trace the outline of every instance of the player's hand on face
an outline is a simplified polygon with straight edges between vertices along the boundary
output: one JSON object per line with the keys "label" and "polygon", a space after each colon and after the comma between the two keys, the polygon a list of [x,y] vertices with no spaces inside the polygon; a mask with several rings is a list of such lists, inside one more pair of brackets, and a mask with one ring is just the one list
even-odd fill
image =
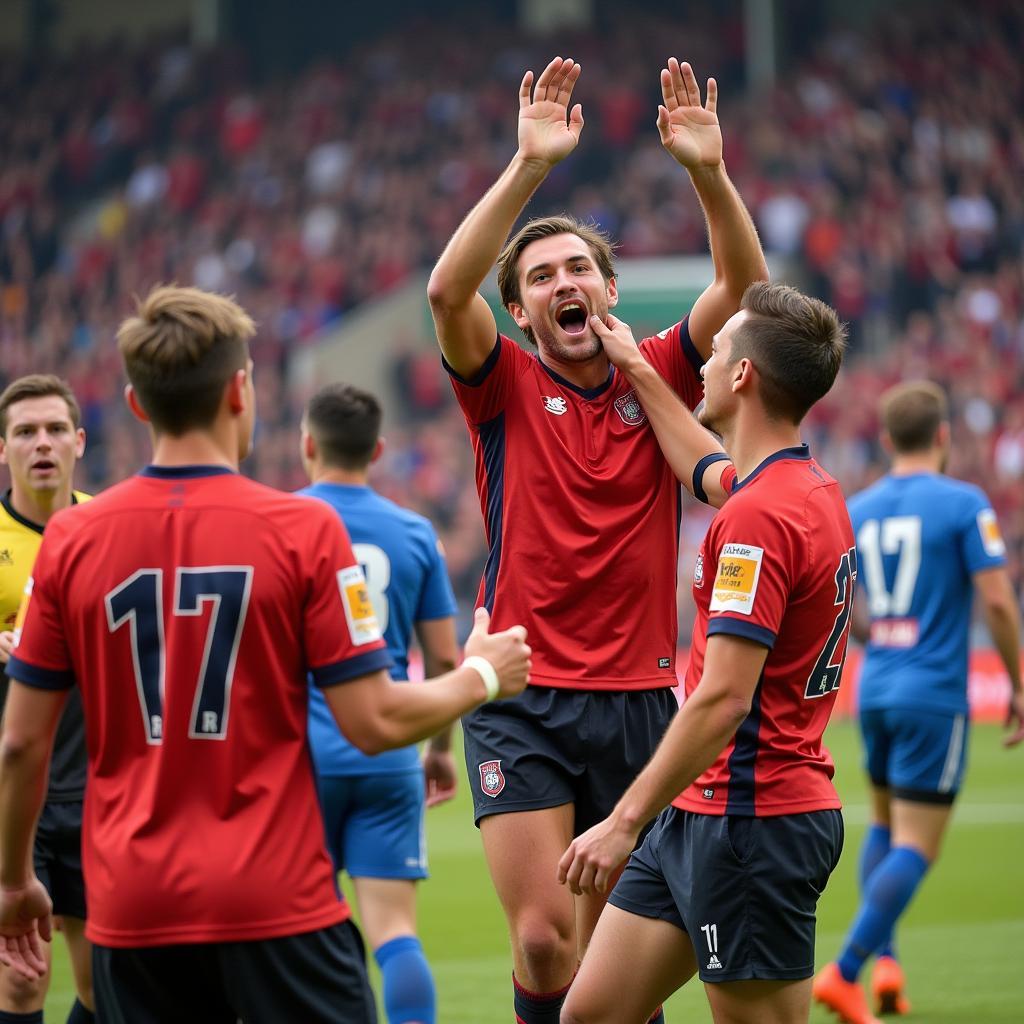
{"label": "player's hand on face", "polygon": [[454,759],[450,751],[431,750],[429,745],[423,756],[423,765],[426,788],[426,806],[430,808],[453,799],[457,789],[457,775]]}
{"label": "player's hand on face", "polygon": [[52,936],[51,910],[53,906],[43,885],[33,876],[25,886],[14,889],[0,888],[0,963],[33,982],[45,974],[47,965],[42,945],[43,941],[49,942]]}
{"label": "player's hand on face", "polygon": [[603,320],[595,315],[590,317],[590,326],[600,341],[609,361],[624,372],[628,373],[631,367],[644,363],[644,359],[639,349],[629,326],[615,317],[609,312]]}
{"label": "player's hand on face", "polygon": [[15,636],[14,631],[0,631],[0,664],[7,664],[13,649]]}
{"label": "player's hand on face", "polygon": [[1015,690],[1011,694],[1005,725],[1008,730],[1012,730],[1008,736],[1004,737],[1003,742],[1004,747],[1013,747],[1024,741],[1024,693]]}
{"label": "player's hand on face", "polygon": [[673,56],[661,72],[661,85],[664,103],[659,105],[657,123],[662,144],[680,164],[690,170],[717,167],[722,161],[723,148],[721,131],[717,116],[717,84],[714,78],[708,79],[706,103],[702,106],[699,87],[691,66],[686,62],[681,64]]}
{"label": "player's hand on face", "polygon": [[559,863],[557,879],[560,884],[566,884],[574,894],[607,893],[615,875],[635,847],[638,833],[620,826],[611,815],[572,841]]}
{"label": "player's hand on face", "polygon": [[492,634],[488,632],[490,617],[486,609],[481,607],[476,609],[473,629],[465,645],[466,656],[475,655],[483,657],[493,666],[499,678],[500,686],[499,697],[511,697],[523,691],[528,682],[531,663],[531,650],[526,641],[526,629],[519,624],[501,632]]}
{"label": "player's hand on face", "polygon": [[541,161],[551,166],[559,162],[576,148],[583,126],[582,106],[578,103],[568,110],[572,91],[582,68],[570,58],[555,57],[546,67],[534,84],[534,72],[527,71],[522,80],[519,93],[520,104],[518,134],[519,154],[523,159]]}

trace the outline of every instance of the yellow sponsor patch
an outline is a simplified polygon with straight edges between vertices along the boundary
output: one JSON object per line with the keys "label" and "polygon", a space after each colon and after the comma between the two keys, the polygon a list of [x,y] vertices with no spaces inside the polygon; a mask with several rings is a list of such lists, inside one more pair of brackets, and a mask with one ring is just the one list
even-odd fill
{"label": "yellow sponsor patch", "polygon": [[729,543],[724,545],[720,553],[710,606],[710,611],[729,611],[747,615],[752,613],[764,552],[763,548],[740,543]]}
{"label": "yellow sponsor patch", "polygon": [[362,568],[356,565],[338,571],[337,576],[343,606],[353,645],[359,646],[381,639],[381,630],[369,594],[368,588]]}
{"label": "yellow sponsor patch", "polygon": [[986,508],[977,514],[977,523],[985,552],[990,557],[1002,557],[1006,551],[1005,544],[1001,535],[994,511],[990,508]]}

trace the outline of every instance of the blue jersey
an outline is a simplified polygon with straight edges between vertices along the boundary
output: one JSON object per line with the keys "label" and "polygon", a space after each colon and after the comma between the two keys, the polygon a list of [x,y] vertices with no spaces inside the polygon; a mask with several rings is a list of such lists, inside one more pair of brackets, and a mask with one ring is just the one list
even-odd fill
{"label": "blue jersey", "polygon": [[[457,608],[438,539],[430,521],[384,498],[366,486],[318,483],[298,492],[326,501],[341,517],[349,533],[356,558],[361,562],[372,602],[394,665],[390,673],[395,680],[408,678],[408,650],[415,622],[455,616]],[[309,736],[317,772],[326,776],[399,773],[418,766],[418,754],[415,745],[369,757],[350,744],[341,734],[320,690],[311,686],[309,710]]]}
{"label": "blue jersey", "polygon": [[871,626],[860,682],[860,709],[926,709],[966,713],[970,616],[973,599],[973,576],[977,571],[1005,565],[1005,549],[990,502],[978,487],[931,473],[886,477],[850,500],[849,509],[857,543],[860,600],[867,600]]}

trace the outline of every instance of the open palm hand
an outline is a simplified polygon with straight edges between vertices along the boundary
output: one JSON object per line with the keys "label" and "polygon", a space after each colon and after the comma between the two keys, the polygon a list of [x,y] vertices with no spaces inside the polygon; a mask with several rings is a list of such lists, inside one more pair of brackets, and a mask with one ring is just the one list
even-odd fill
{"label": "open palm hand", "polygon": [[720,164],[722,157],[722,136],[717,114],[717,84],[714,78],[708,79],[706,104],[701,105],[700,91],[692,68],[688,62],[681,63],[673,56],[661,73],[661,82],[664,105],[659,106],[657,123],[662,143],[678,162],[691,171]]}
{"label": "open palm hand", "polygon": [[527,71],[522,81],[519,94],[520,107],[518,136],[520,156],[528,160],[541,160],[552,166],[566,157],[577,145],[583,125],[582,108],[578,102],[569,112],[569,104],[573,88],[582,68],[570,58],[556,57],[549,63],[533,87],[533,71]]}

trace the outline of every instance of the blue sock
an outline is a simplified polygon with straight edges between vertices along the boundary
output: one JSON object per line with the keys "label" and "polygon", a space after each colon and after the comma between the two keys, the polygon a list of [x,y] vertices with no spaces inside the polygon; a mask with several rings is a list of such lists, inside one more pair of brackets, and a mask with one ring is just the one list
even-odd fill
{"label": "blue sock", "polygon": [[85,1007],[77,997],[67,1017],[66,1024],[94,1024],[95,1020],[94,1012]]}
{"label": "blue sock", "polygon": [[861,906],[838,960],[839,971],[846,981],[855,981],[866,959],[877,950],[891,933],[896,921],[906,908],[929,867],[929,862],[919,851],[910,847],[896,847],[889,852],[871,875],[864,892]]}
{"label": "blue sock", "polygon": [[558,1024],[561,1010],[569,985],[558,991],[547,993],[536,993],[525,989],[513,975],[515,1017],[517,1024]]}
{"label": "blue sock", "polygon": [[419,939],[415,936],[409,935],[390,940],[375,951],[375,957],[382,973],[382,996],[388,1024],[436,1024],[436,998],[433,978]]}
{"label": "blue sock", "polygon": [[[873,822],[868,828],[861,848],[859,864],[859,882],[862,899],[871,875],[890,851],[891,830],[886,826]],[[890,931],[877,951],[879,956],[895,957],[894,937]]]}

